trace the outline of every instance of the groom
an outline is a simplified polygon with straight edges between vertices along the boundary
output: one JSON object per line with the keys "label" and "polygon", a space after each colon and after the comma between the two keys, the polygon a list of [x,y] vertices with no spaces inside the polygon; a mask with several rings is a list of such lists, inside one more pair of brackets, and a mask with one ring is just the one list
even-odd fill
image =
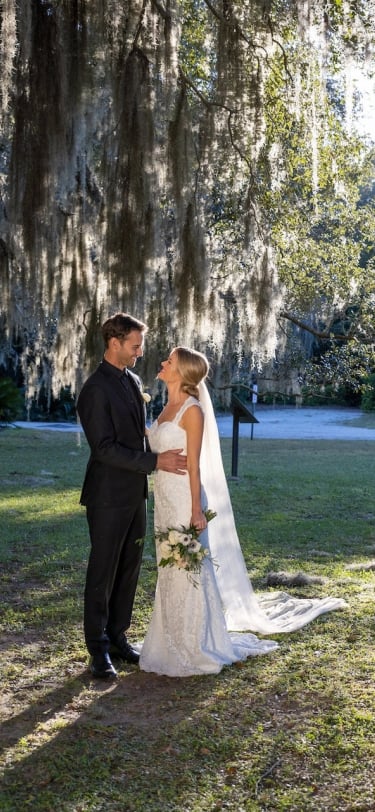
{"label": "groom", "polygon": [[147,475],[156,469],[182,475],[186,473],[186,457],[180,454],[182,449],[169,450],[159,454],[151,453],[145,435],[145,405],[142,395],[140,379],[131,371],[143,353],[144,339],[147,329],[144,323],[127,314],[118,313],[103,323],[102,332],[105,349],[103,359],[96,371],[88,378],[79,395],[77,409],[91,451],[81,494],[81,504],[85,505],[91,544],[91,550],[88,563],[84,599],[84,626],[86,645],[92,657],[91,672],[95,678],[113,679],[118,676],[110,658],[110,645],[117,657],[129,663],[138,663],[139,655],[129,644],[125,632],[129,629],[142,555],[142,545],[137,542],[145,536],[146,526]]}

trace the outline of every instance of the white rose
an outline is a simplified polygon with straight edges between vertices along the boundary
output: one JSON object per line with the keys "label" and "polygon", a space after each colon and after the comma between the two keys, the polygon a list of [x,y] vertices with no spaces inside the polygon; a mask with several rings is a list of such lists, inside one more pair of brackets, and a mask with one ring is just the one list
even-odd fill
{"label": "white rose", "polygon": [[146,404],[150,402],[151,401],[151,397],[149,393],[143,392],[141,393],[144,401]]}
{"label": "white rose", "polygon": [[171,553],[170,543],[166,540],[164,540],[160,543],[159,547],[159,551],[161,558],[166,558],[170,557]]}
{"label": "white rose", "polygon": [[170,544],[173,545],[180,543],[183,536],[183,535],[180,531],[176,530],[171,530],[169,533],[168,539]]}

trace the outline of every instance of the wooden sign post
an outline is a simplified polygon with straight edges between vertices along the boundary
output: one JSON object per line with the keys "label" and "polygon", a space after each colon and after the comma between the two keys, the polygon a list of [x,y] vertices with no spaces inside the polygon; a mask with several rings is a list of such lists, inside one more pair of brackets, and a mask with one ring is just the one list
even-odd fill
{"label": "wooden sign post", "polygon": [[[231,402],[231,409],[233,416],[232,449],[232,478],[238,478],[238,453],[239,431],[239,423],[249,423],[254,424],[259,423],[253,412],[253,408],[251,404],[247,404],[240,398],[238,394],[232,393]],[[251,439],[253,436],[253,424],[252,427]]]}

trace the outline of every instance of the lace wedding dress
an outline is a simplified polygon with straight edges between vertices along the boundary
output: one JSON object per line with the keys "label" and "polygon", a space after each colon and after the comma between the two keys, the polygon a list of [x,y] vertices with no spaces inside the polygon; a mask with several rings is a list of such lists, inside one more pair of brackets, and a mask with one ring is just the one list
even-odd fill
{"label": "lace wedding dress", "polygon": [[[260,641],[253,634],[233,635],[228,634],[212,561],[204,559],[200,574],[190,574],[175,567],[159,568],[153,613],[140,656],[140,669],[170,676],[188,676],[198,674],[218,673],[223,666],[245,658],[253,653],[260,654],[276,648],[277,644],[272,641]],[[158,470],[155,474],[154,496],[155,510],[154,525],[157,530],[189,525],[191,517],[191,499],[188,475],[174,475]],[[149,442],[154,453],[173,448],[183,448],[186,454],[186,433],[178,424],[185,410],[194,404],[199,406],[198,400],[190,397],[183,405],[172,422],[153,423],[149,431]],[[200,535],[200,540],[206,547],[208,542],[208,530]],[[210,524],[220,521],[217,516]],[[203,495],[203,506],[207,505]]]}
{"label": "lace wedding dress", "polygon": [[[296,599],[283,593],[273,593],[258,599],[254,594],[239,544],[222,464],[219,439],[211,402],[205,385],[200,384],[200,402],[192,397],[187,399],[173,420],[169,422],[153,423],[149,431],[149,441],[153,452],[160,452],[173,448],[183,448],[186,452],[186,433],[179,424],[185,410],[193,406],[203,408],[205,424],[201,456],[202,505],[218,513],[199,540],[209,548],[212,560],[204,559],[200,573],[192,575],[175,567],[159,568],[153,613],[140,655],[140,668],[145,671],[178,677],[219,672],[223,666],[277,649],[278,645],[275,641],[259,638],[251,632],[270,634],[293,631],[309,622],[321,613],[347,606],[341,599]],[[155,511],[154,528],[160,531],[181,526],[188,526],[191,518],[191,499],[188,475],[182,476],[156,470],[154,491]]]}

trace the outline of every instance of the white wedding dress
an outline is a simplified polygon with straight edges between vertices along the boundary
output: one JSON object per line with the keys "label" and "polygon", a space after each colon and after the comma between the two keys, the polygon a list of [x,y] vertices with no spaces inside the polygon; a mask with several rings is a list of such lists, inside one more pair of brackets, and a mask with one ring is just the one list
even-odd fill
{"label": "white wedding dress", "polygon": [[[213,563],[208,559],[204,559],[200,574],[190,574],[175,567],[159,568],[153,613],[140,656],[140,668],[145,671],[180,677],[201,674],[218,673],[223,666],[245,658],[253,653],[265,653],[277,647],[274,641],[259,641],[253,634],[242,634],[230,635],[227,630],[219,592],[216,582]],[[191,499],[188,475],[176,475],[156,470],[154,489],[155,514],[154,519],[155,529],[164,531],[168,528],[190,525],[191,517]],[[173,448],[183,448],[186,454],[186,433],[178,424],[185,410],[194,404],[199,406],[198,400],[190,397],[183,405],[172,422],[152,423],[148,438],[152,450],[157,453]],[[208,530],[199,537],[202,544],[207,545]],[[203,505],[215,509],[203,500]],[[218,521],[218,516],[207,526]]]}
{"label": "white wedding dress", "polygon": [[[201,456],[202,505],[218,513],[200,537],[200,541],[209,548],[213,562],[208,558],[204,560],[199,574],[190,574],[175,567],[158,568],[158,577],[152,618],[140,654],[140,668],[145,671],[176,677],[217,673],[226,665],[278,649],[276,641],[259,638],[252,633],[271,634],[292,631],[304,625],[321,613],[346,606],[344,600],[328,598],[322,600],[296,599],[282,593],[273,593],[257,601],[247,573],[237,536],[222,464],[218,434],[211,403],[206,387],[200,384],[200,402],[191,396],[187,399],[173,420],[169,422],[153,423],[149,431],[149,442],[154,453],[173,448],[183,448],[186,453],[186,433],[179,424],[185,410],[191,407],[202,407],[205,415],[205,426]],[[191,524],[191,499],[188,475],[176,475],[158,470],[155,474],[154,496],[155,508],[154,529],[161,531]]]}

